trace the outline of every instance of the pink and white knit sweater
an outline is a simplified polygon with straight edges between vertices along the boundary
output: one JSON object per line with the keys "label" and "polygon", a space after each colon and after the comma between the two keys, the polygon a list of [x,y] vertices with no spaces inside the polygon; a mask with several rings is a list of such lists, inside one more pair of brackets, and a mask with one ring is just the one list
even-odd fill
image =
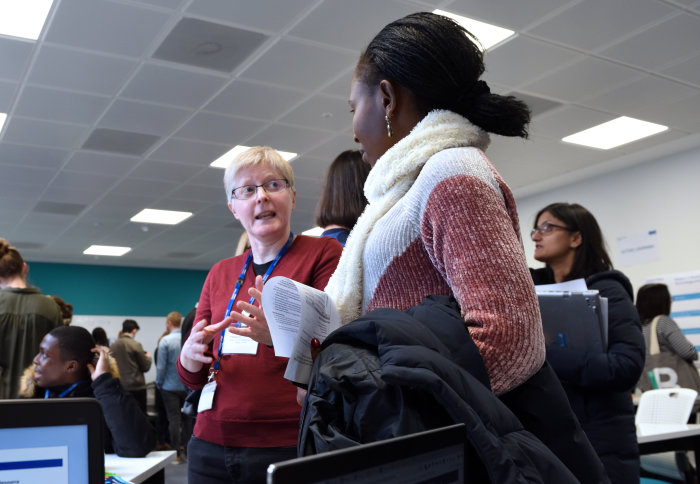
{"label": "pink and white knit sweater", "polygon": [[[422,166],[401,196],[387,204],[386,211],[369,225],[363,245],[360,234],[351,234],[339,266],[342,274],[343,257],[352,259],[352,251],[360,248],[362,273],[356,282],[361,284],[361,313],[385,306],[403,310],[420,303],[429,294],[453,295],[457,300],[470,333],[484,360],[494,393],[501,394],[521,384],[537,371],[545,361],[545,349],[537,300],[520,239],[518,218],[512,193],[481,150],[468,145],[484,145],[484,132],[456,114],[440,111],[435,128],[444,134],[444,124],[456,124],[462,129],[475,131],[475,140],[450,143],[421,162]],[[412,155],[399,150],[387,151],[374,168],[393,170],[388,164],[379,165],[387,155],[398,163]],[[430,130],[420,125],[407,137],[430,135]],[[327,291],[333,296],[333,282],[332,278]],[[366,191],[372,192],[372,182],[368,180]],[[358,222],[359,231],[364,225]]]}

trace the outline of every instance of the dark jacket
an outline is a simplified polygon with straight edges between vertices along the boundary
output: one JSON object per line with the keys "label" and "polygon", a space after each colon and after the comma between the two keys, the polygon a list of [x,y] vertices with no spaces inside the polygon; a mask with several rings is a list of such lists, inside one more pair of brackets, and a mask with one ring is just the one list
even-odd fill
{"label": "dark jacket", "polygon": [[[115,453],[121,457],[142,457],[149,453],[155,447],[155,434],[153,428],[133,397],[125,393],[117,378],[113,378],[109,372],[101,375],[93,382],[83,381],[64,398],[77,397],[83,397],[96,398],[101,406],[105,422],[104,441],[105,453]],[[51,388],[49,392],[49,398],[56,398],[65,388]],[[34,398],[45,398],[45,389],[36,387]]]}
{"label": "dark jacket", "polygon": [[[631,397],[633,389],[643,369],[645,356],[645,345],[637,312],[633,304],[633,290],[629,279],[619,271],[612,270],[594,274],[586,279],[588,288],[598,290],[601,296],[608,298],[608,348],[606,353],[592,353],[573,350],[569,348],[552,345],[547,348],[547,359],[561,380],[572,407],[589,439],[603,462],[612,482],[639,482],[639,458],[634,419],[635,412]],[[531,270],[535,285],[553,282],[545,269]]]}
{"label": "dark jacket", "polygon": [[329,335],[313,367],[308,393],[303,406],[298,447],[299,455],[307,455],[398,436],[459,422],[466,423],[469,448],[466,465],[471,482],[577,482],[574,477],[549,449],[530,433],[524,430],[517,419],[489,389],[487,374],[479,353],[469,335],[454,299],[446,296],[429,296],[422,304],[403,312],[391,309],[375,310]]}

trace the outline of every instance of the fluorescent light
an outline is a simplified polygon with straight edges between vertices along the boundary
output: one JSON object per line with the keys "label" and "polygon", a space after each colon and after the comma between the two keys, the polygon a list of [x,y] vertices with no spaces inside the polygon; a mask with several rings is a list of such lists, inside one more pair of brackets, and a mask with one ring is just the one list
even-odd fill
{"label": "fluorescent light", "polygon": [[[249,146],[237,145],[226,153],[221,156],[209,165],[218,168],[222,168],[227,169],[233,159],[239,154],[244,151],[250,148]],[[297,157],[299,153],[288,152],[277,150],[280,155],[288,162]]]}
{"label": "fluorescent light", "polygon": [[2,132],[2,129],[7,117],[7,114],[5,113],[0,113],[0,132]]}
{"label": "fluorescent light", "polygon": [[307,230],[303,232],[302,231],[302,235],[313,236],[318,237],[324,232],[323,228],[319,227],[314,227],[312,228]]}
{"label": "fluorescent light", "polygon": [[97,245],[92,245],[86,249],[82,254],[89,255],[119,256],[121,256],[131,251],[130,247],[109,246]]}
{"label": "fluorescent light", "polygon": [[159,224],[175,225],[192,216],[191,212],[176,211],[152,209],[143,209],[143,210],[129,220],[133,222]]}
{"label": "fluorescent light", "polygon": [[613,148],[665,131],[668,127],[632,118],[623,116],[563,138],[562,141],[605,150]]}
{"label": "fluorescent light", "polygon": [[38,39],[51,7],[53,0],[2,0],[0,3],[0,34],[34,40]]}
{"label": "fluorescent light", "polygon": [[485,51],[493,46],[514,35],[514,31],[459,15],[447,11],[436,9],[433,13],[451,18],[466,29],[477,38]]}

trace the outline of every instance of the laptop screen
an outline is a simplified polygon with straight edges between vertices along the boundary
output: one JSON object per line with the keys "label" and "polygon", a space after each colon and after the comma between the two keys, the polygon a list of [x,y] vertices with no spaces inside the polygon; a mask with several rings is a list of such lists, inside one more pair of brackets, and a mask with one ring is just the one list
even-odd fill
{"label": "laptop screen", "polygon": [[272,464],[268,467],[267,484],[288,484],[302,482],[313,484],[331,483],[396,484],[437,482],[442,484],[461,483],[465,481],[465,467],[466,433],[464,423],[333,451]]}
{"label": "laptop screen", "polygon": [[95,399],[51,399],[47,400],[0,400],[0,482],[10,482],[18,484],[48,482],[59,484],[76,484],[98,482],[104,479],[104,456],[102,444],[102,412]]}

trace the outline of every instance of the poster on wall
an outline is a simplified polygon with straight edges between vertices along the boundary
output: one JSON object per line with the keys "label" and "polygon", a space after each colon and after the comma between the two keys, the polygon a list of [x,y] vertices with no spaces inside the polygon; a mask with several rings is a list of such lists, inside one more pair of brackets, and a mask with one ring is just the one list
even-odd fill
{"label": "poster on wall", "polygon": [[662,283],[667,285],[672,297],[672,304],[670,317],[675,320],[685,336],[695,345],[696,349],[700,351],[700,270],[663,275],[647,278],[643,283]]}
{"label": "poster on wall", "polygon": [[618,251],[617,258],[618,264],[623,267],[627,267],[657,261],[660,259],[658,239],[658,235],[656,230],[650,230],[639,233],[617,237],[617,247]]}

